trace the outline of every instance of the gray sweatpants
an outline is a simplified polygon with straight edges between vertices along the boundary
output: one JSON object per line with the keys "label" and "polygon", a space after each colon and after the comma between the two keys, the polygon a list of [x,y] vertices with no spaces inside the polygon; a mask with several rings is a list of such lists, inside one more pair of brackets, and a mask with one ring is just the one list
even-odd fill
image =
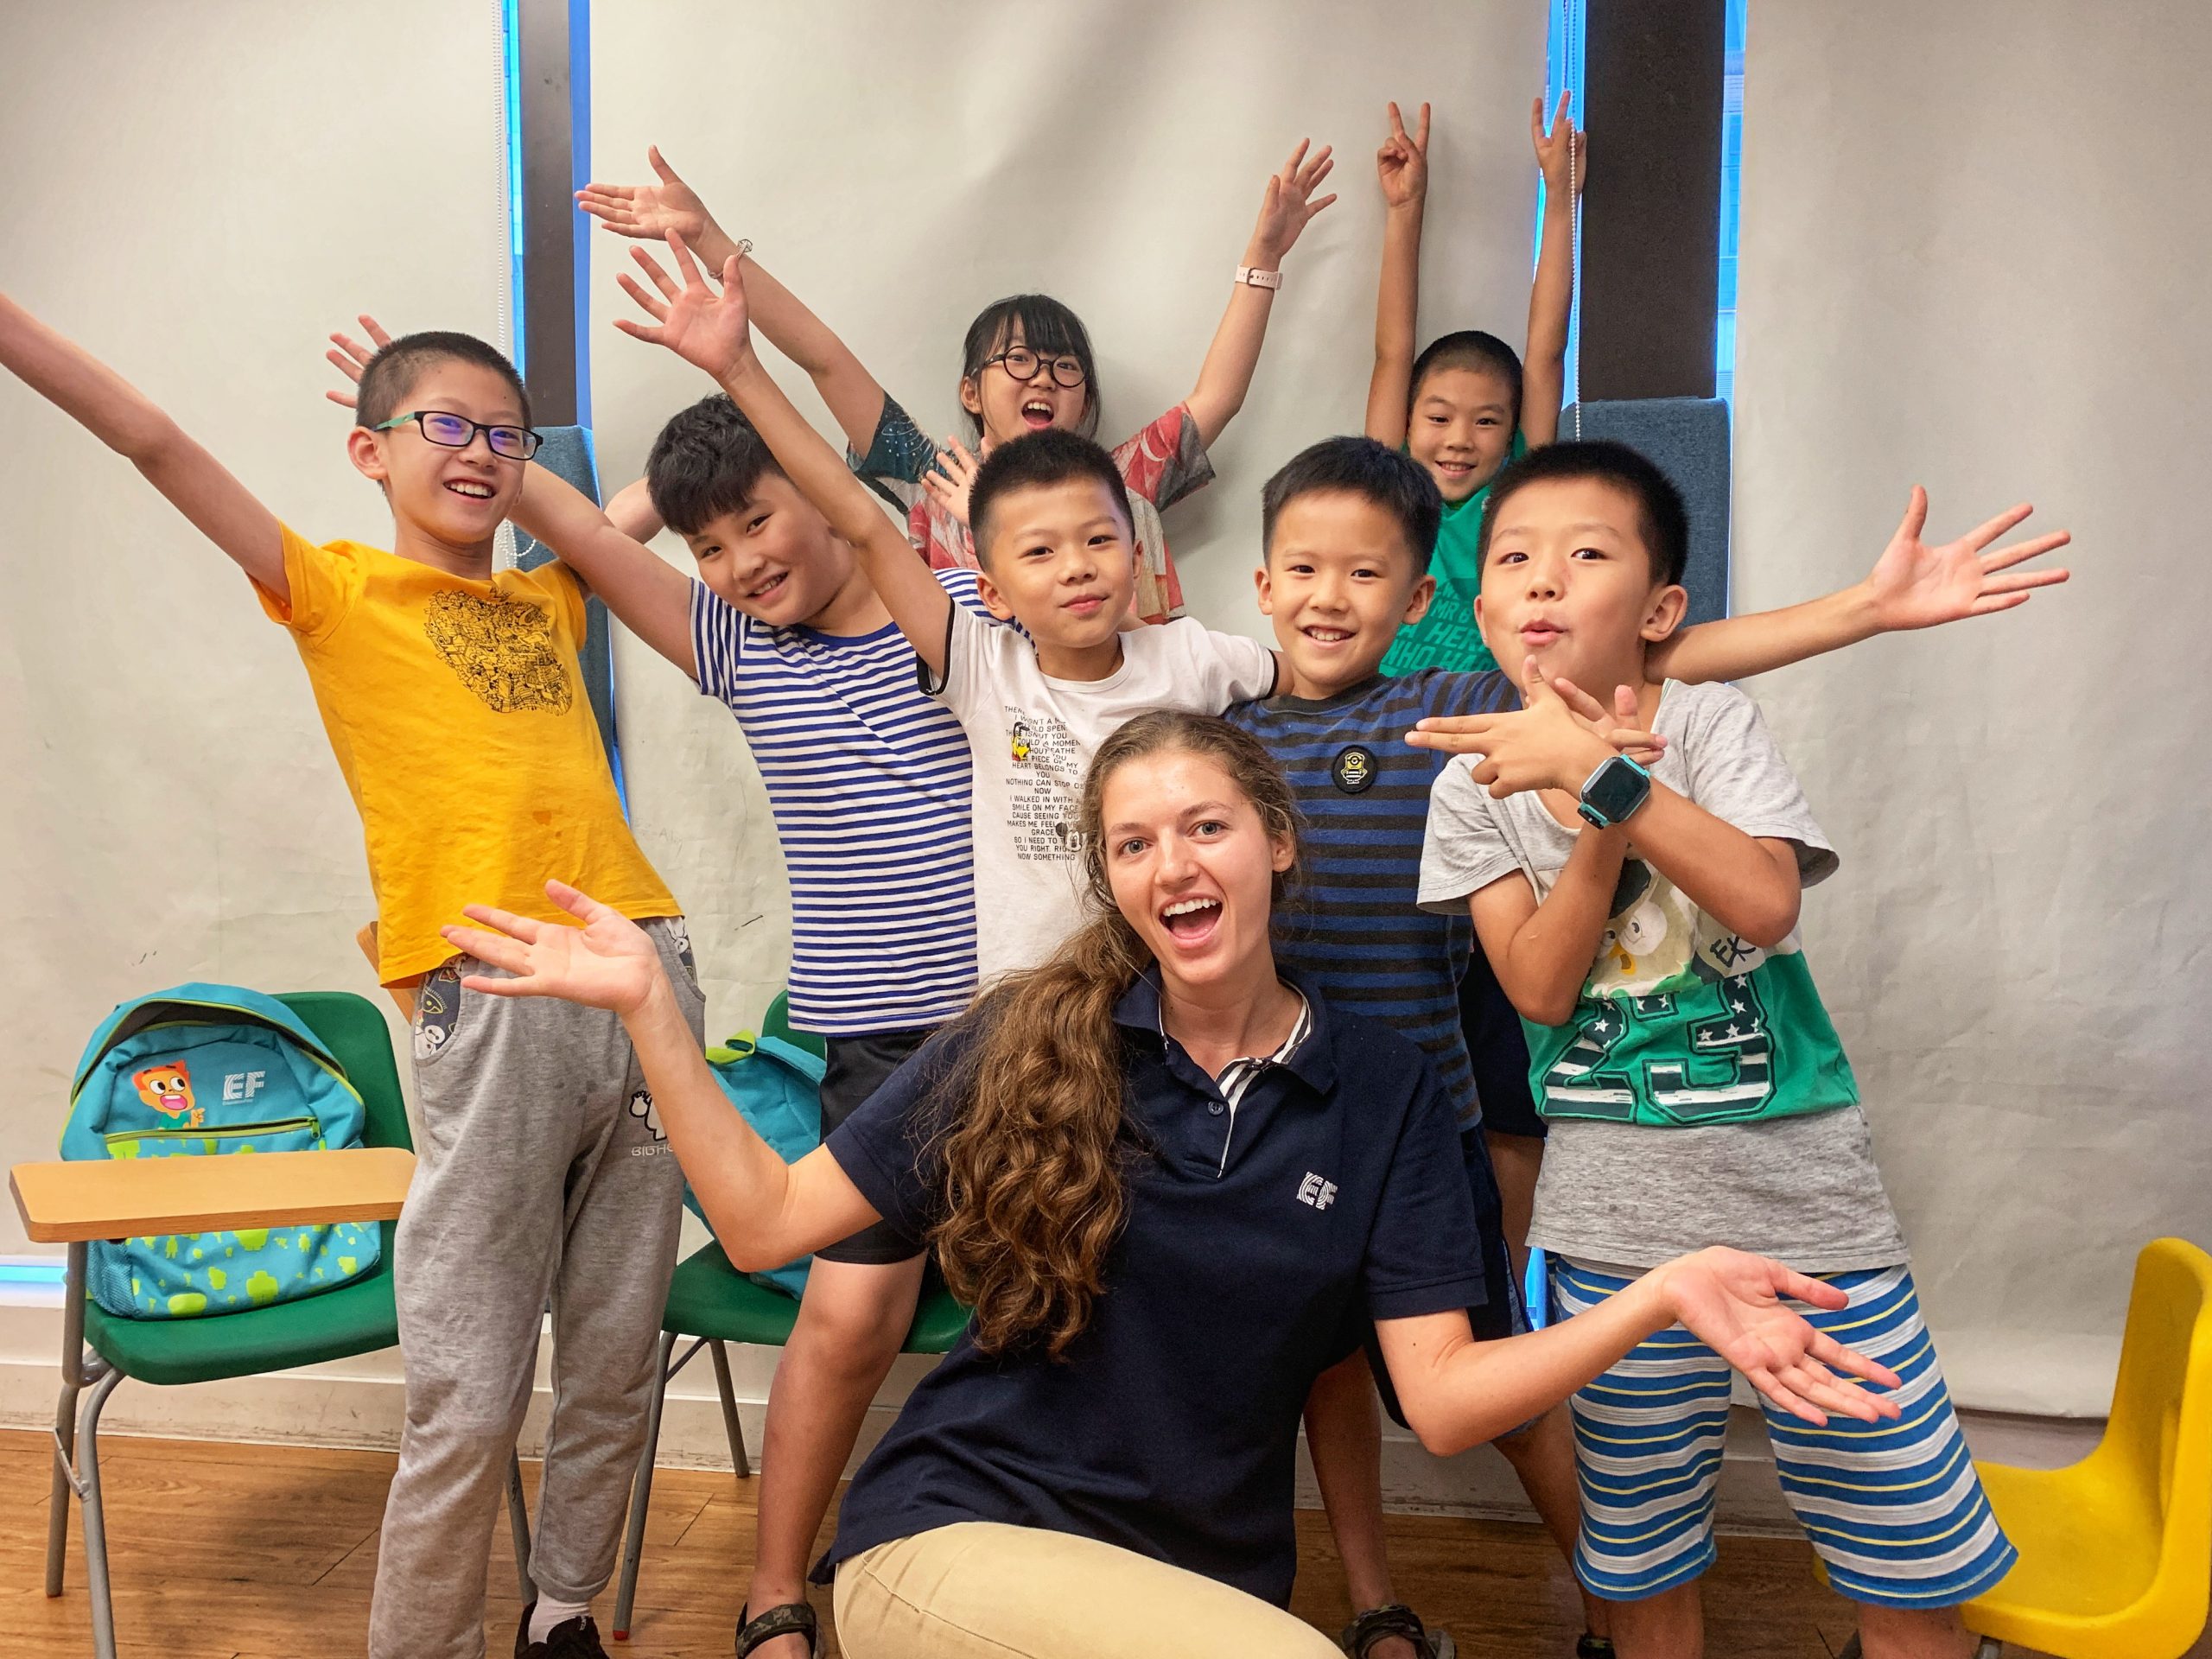
{"label": "gray sweatpants", "polygon": [[[530,1572],[542,1596],[584,1602],[605,1588],[614,1567],[630,1480],[641,1452],[659,1329],[678,1236],[682,1176],[660,1131],[634,1051],[615,1015],[562,1001],[496,998],[460,989],[460,975],[499,972],[463,957],[424,982],[415,1029],[414,1074],[421,1120],[417,1170],[397,1230],[394,1281],[406,1390],[406,1424],[383,1524],[369,1637],[371,1659],[480,1659],[489,1544],[509,1459],[531,1396],[543,1311],[551,1297],[554,1401]],[[698,1036],[703,1012],[680,918],[645,922]]]}

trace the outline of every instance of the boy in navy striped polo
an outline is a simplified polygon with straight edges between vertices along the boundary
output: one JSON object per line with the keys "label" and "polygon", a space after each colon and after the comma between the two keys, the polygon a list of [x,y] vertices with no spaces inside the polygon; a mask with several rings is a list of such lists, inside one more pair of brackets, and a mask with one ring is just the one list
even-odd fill
{"label": "boy in navy striped polo", "polygon": [[[1378,670],[1399,628],[1423,615],[1434,589],[1427,568],[1441,504],[1433,481],[1408,456],[1373,440],[1344,436],[1312,445],[1274,474],[1262,493],[1263,565],[1256,575],[1261,609],[1272,619],[1285,674],[1278,696],[1232,708],[1228,717],[1258,734],[1285,767],[1307,821],[1307,903],[1277,952],[1334,1002],[1394,1025],[1427,1051],[1459,1104],[1463,1142],[1495,1281],[1493,1319],[1513,1305],[1497,1194],[1459,998],[1473,940],[1466,916],[1423,913],[1416,904],[1431,784],[1464,741],[1452,729],[1484,714],[1520,706],[1514,685],[1499,673],[1427,670],[1385,679]],[[1914,506],[1866,582],[1796,607],[1684,628],[1651,647],[1652,673],[1693,683],[1763,672],[1887,630],[1931,626],[2018,602],[2009,595],[2063,574],[1999,575],[2053,538],[1982,554],[1981,549],[2025,514],[2018,508],[1940,550],[1919,543],[1925,500],[1916,493]],[[1356,1358],[1324,1376],[1308,1406],[1307,1435],[1357,1605],[1390,1602],[1380,1527],[1380,1427],[1367,1380]],[[1497,1442],[1554,1536],[1571,1556],[1580,1521],[1572,1440],[1564,1413]]]}
{"label": "boy in navy striped polo", "polygon": [[[643,481],[650,509],[632,486],[602,511],[553,474],[532,466],[513,520],[585,577],[625,625],[734,712],[767,791],[788,873],[792,901],[791,1023],[826,1039],[821,1115],[825,1135],[845,1120],[935,1027],[964,1008],[976,985],[969,743],[957,720],[917,686],[912,653],[844,541],[792,483],[730,398],[716,394],[677,414],[658,435]],[[738,1641],[778,1655],[810,1625],[804,1586],[810,1550],[868,1408],[910,1327],[927,1256],[881,1224],[817,1254],[799,1315],[770,1393],[754,1573]],[[640,543],[664,523],[682,535],[697,562],[698,579],[687,578]],[[934,573],[951,603],[981,613],[973,571]]]}

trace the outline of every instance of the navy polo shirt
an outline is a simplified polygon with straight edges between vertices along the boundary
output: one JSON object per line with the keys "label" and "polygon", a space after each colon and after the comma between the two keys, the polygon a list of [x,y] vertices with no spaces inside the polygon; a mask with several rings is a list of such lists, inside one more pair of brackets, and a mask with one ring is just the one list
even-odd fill
{"label": "navy polo shirt", "polygon": [[[964,1338],[920,1385],[848,1489],[835,1541],[815,1576],[876,1545],[949,1524],[979,1520],[1036,1527],[1097,1539],[1223,1581],[1281,1605],[1294,1577],[1294,1452],[1301,1412],[1315,1378],[1353,1349],[1364,1322],[1479,1306],[1487,1291],[1452,1105],[1422,1051],[1383,1025],[1330,1010],[1305,981],[1313,1029],[1285,1061],[1266,1065],[1233,1109],[1206,1074],[1160,1029],[1159,987],[1148,976],[1125,993],[1116,1010],[1128,1084],[1128,1210],[1089,1325],[1058,1362],[1033,1351],[992,1358]],[[942,1166],[933,1149],[939,1109],[931,1096],[977,1034],[963,1021],[920,1051],[827,1141],[832,1156],[884,1218],[918,1239],[940,1211]]]}

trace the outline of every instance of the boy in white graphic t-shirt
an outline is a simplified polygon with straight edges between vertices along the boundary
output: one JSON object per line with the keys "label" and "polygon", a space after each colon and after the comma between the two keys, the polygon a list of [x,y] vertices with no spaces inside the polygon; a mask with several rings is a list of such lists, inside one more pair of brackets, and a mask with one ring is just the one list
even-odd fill
{"label": "boy in white graphic t-shirt", "polygon": [[636,255],[658,293],[625,276],[624,287],[654,317],[657,327],[623,321],[626,332],[673,350],[721,383],[767,444],[778,464],[855,550],[884,605],[921,660],[925,688],[941,698],[966,729],[974,760],[974,842],[979,978],[1036,965],[1075,927],[1081,855],[1075,807],[1084,772],[1102,739],[1135,714],[1161,707],[1218,714],[1233,702],[1270,695],[1276,678],[1276,653],[1255,640],[1213,632],[1191,619],[1124,631],[1135,585],[1135,531],[1125,486],[1109,452],[1076,435],[1048,430],[1000,445],[977,473],[968,508],[981,563],[978,593],[992,614],[1020,626],[1000,629],[956,604],[861,483],[791,405],[753,353],[737,260],[725,264],[719,295],[710,290],[687,250],[671,235],[681,287],[641,250]]}

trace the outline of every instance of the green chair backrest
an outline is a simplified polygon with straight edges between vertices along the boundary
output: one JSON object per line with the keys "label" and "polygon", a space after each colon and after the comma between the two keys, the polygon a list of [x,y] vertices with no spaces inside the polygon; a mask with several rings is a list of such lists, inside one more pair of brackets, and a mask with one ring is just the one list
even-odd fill
{"label": "green chair backrest", "polygon": [[789,1022],[787,991],[779,991],[770,1005],[762,1020],[761,1035],[775,1037],[804,1049],[818,1057],[826,1058],[826,1043],[818,1034],[793,1030]]}
{"label": "green chair backrest", "polygon": [[388,1026],[379,1007],[353,993],[320,991],[280,994],[279,999],[329,1046],[367,1107],[361,1136],[364,1146],[413,1147]]}

